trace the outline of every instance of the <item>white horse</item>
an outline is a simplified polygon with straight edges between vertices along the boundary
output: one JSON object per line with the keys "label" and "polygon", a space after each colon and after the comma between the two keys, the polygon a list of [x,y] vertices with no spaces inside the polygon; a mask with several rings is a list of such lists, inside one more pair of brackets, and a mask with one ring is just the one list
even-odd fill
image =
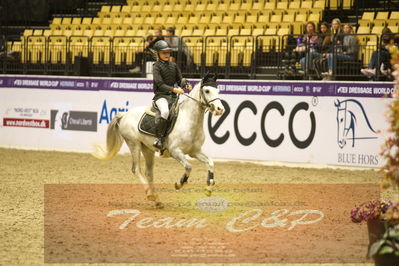
{"label": "white horse", "polygon": [[[203,123],[205,111],[208,110],[215,115],[222,115],[224,111],[223,105],[219,97],[219,91],[216,85],[216,76],[210,76],[208,73],[192,90],[179,106],[179,113],[174,127],[164,142],[164,146],[169,152],[170,156],[177,160],[185,168],[185,172],[183,176],[175,185],[175,189],[180,189],[188,180],[192,167],[191,163],[187,160],[186,155],[193,157],[206,164],[208,169],[207,185],[205,192],[208,196],[210,195],[214,184],[214,163],[201,149],[205,139],[203,127]],[[96,151],[92,154],[97,158],[104,160],[110,160],[118,153],[124,140],[129,148],[133,159],[132,170],[133,174],[137,175],[143,184],[148,200],[155,201],[158,206],[160,204],[154,192],[153,183],[153,176],[154,154],[157,150],[152,145],[156,137],[139,132],[138,127],[139,121],[145,111],[145,107],[137,107],[129,110],[127,113],[118,113],[112,120],[108,127],[107,132],[106,147],[99,145],[95,145]],[[143,174],[140,168],[140,157],[142,153],[145,160],[145,172]]]}

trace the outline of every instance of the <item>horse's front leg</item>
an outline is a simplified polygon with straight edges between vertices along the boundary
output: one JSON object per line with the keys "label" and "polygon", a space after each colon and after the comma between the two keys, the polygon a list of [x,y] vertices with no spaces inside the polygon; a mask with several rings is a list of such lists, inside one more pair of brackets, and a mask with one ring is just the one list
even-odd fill
{"label": "horse's front leg", "polygon": [[170,150],[170,155],[180,163],[182,164],[185,169],[185,173],[177,183],[175,183],[175,189],[178,190],[185,184],[188,182],[188,179],[192,169],[192,165],[191,164],[186,158],[183,152],[179,149],[173,149],[175,150]]}
{"label": "horse's front leg", "polygon": [[211,158],[210,158],[205,154],[201,151],[191,155],[195,158],[207,165],[208,171],[207,183],[207,187],[205,189],[205,194],[208,196],[210,196],[212,192],[212,186],[216,185],[215,184],[214,177],[214,164]]}

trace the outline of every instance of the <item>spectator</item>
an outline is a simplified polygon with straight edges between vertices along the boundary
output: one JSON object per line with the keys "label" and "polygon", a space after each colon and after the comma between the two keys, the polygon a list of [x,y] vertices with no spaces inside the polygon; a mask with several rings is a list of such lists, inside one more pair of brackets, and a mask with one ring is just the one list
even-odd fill
{"label": "spectator", "polygon": [[190,52],[187,46],[183,40],[178,36],[175,35],[175,28],[169,26],[166,30],[166,35],[165,39],[168,43],[172,50],[171,53],[171,60],[175,62],[177,58],[179,50],[179,45],[181,45],[181,51],[182,61],[183,65],[190,66],[192,65],[192,57]]}
{"label": "spectator", "polygon": [[368,65],[368,68],[362,69],[360,72],[369,78],[373,78],[376,74],[376,71],[379,69],[384,76],[389,76],[393,65],[398,64],[398,57],[397,55],[398,51],[398,47],[394,43],[392,32],[389,28],[385,27],[382,33],[382,44],[379,50],[373,52]]}
{"label": "spectator", "polygon": [[329,48],[331,41],[331,31],[329,26],[327,22],[321,22],[320,24],[317,41],[316,44],[315,49],[309,52],[307,57],[302,58],[300,62],[302,66],[303,72],[304,73],[305,68],[305,64],[308,64],[307,69],[308,73],[314,71],[315,67],[315,62],[317,59],[322,57],[322,54],[327,52]]}
{"label": "spectator", "polygon": [[341,27],[341,23],[339,18],[336,18],[332,20],[331,34],[329,40],[329,45],[328,47],[324,47],[322,55],[324,56],[315,59],[314,62],[315,71],[319,79],[321,79],[322,78],[321,73],[327,70],[325,66],[327,62],[327,60],[326,56],[330,53],[334,53],[335,48],[340,45],[343,41],[343,37]]}
{"label": "spectator", "polygon": [[339,61],[352,61],[356,60],[358,52],[358,42],[356,38],[353,34],[353,29],[351,25],[345,23],[343,30],[344,34],[343,35],[343,41],[339,40],[339,36],[336,43],[335,52],[326,54],[328,68],[328,72],[321,74],[324,76],[324,80],[331,80],[333,75],[334,61],[338,62]]}
{"label": "spectator", "polygon": [[296,48],[306,52],[305,56],[300,59],[300,63],[302,68],[302,73],[304,73],[305,69],[307,72],[310,68],[314,69],[310,65],[314,58],[317,57],[321,56],[316,50],[316,48],[319,36],[316,33],[316,27],[314,23],[315,22],[308,22],[306,25],[306,33],[303,38],[303,45]]}
{"label": "spectator", "polygon": [[163,29],[159,28],[154,30],[154,35],[150,35],[146,37],[145,47],[143,51],[137,51],[135,57],[135,66],[134,68],[129,70],[130,73],[139,73],[141,72],[141,68],[147,60],[148,61],[153,61],[154,59],[153,51],[152,50],[155,43],[160,40],[163,40],[164,38],[162,35],[162,30]]}

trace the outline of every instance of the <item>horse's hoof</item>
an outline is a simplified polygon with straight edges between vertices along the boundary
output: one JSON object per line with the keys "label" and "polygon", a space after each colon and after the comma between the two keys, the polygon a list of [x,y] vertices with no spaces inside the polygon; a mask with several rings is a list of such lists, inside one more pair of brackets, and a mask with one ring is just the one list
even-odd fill
{"label": "horse's hoof", "polygon": [[155,202],[155,208],[158,209],[163,209],[164,208],[164,204],[161,202]]}
{"label": "horse's hoof", "polygon": [[205,188],[204,190],[204,194],[209,197],[212,195],[212,190],[208,189],[210,188]]}
{"label": "horse's hoof", "polygon": [[176,183],[175,184],[175,189],[178,190],[182,188],[186,182],[180,184]]}
{"label": "horse's hoof", "polygon": [[156,201],[156,196],[154,195],[147,195],[147,200],[152,201]]}

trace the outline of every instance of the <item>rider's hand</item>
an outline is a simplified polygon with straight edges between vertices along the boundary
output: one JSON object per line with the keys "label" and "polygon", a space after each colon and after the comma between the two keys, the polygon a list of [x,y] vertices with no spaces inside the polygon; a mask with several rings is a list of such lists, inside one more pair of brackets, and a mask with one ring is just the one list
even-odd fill
{"label": "rider's hand", "polygon": [[192,89],[192,87],[189,83],[186,87],[187,90],[191,91]]}
{"label": "rider's hand", "polygon": [[184,90],[180,88],[173,88],[172,91],[173,93],[178,94],[183,94],[184,92]]}

